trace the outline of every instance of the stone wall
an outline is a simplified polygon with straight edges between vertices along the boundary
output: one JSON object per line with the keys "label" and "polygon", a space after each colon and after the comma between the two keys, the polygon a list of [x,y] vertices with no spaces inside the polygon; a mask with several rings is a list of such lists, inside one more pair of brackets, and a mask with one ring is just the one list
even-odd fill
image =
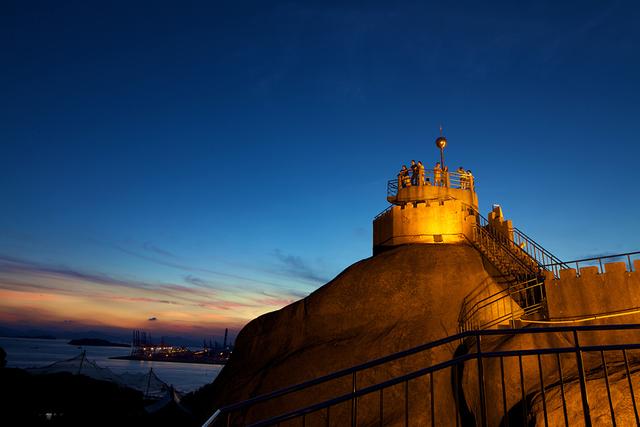
{"label": "stone wall", "polygon": [[[550,271],[546,273],[545,284],[549,316],[551,320],[567,319],[592,316],[598,316],[602,318],[607,315],[613,315],[640,308],[640,260],[634,260],[634,272],[627,271],[627,264],[623,262],[616,262],[604,264],[604,273],[599,273],[598,267],[594,266],[580,268],[578,276],[576,269],[568,269],[560,270],[559,279],[555,279]],[[625,323],[638,320],[637,316],[620,316],[616,323]]]}
{"label": "stone wall", "polygon": [[502,211],[501,207],[499,205],[495,205],[493,209],[489,214],[487,219],[491,227],[499,232],[505,236],[510,240],[513,241],[513,225],[511,220],[505,220]]}
{"label": "stone wall", "polygon": [[457,243],[465,240],[465,235],[471,238],[476,216],[460,200],[449,200],[436,200],[420,203],[409,203],[403,206],[394,206],[373,222],[373,238],[374,254],[383,246],[388,247],[411,243]]}
{"label": "stone wall", "polygon": [[457,199],[477,209],[478,209],[478,201],[476,192],[466,189],[461,189],[438,186],[427,185],[423,186],[412,186],[404,188],[400,188],[395,196],[391,196],[386,199],[393,204],[402,204],[417,201],[421,201],[439,199]]}

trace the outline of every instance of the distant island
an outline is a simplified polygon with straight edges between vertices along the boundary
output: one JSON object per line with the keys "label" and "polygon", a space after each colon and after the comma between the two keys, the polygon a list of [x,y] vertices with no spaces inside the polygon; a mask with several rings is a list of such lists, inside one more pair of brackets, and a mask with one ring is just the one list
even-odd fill
{"label": "distant island", "polygon": [[97,346],[120,347],[124,347],[128,348],[131,345],[122,343],[115,343],[105,340],[101,339],[89,338],[83,338],[81,339],[74,339],[68,342],[68,344],[78,346]]}

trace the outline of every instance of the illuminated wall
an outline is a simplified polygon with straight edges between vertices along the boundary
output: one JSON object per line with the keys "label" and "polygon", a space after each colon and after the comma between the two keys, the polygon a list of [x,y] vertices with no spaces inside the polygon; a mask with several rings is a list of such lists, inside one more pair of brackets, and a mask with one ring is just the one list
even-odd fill
{"label": "illuminated wall", "polygon": [[476,218],[472,211],[459,200],[437,200],[421,203],[409,203],[403,206],[394,205],[391,209],[375,220],[373,224],[374,231],[373,236],[374,253],[378,253],[386,247],[410,243],[457,243],[465,240],[465,235],[471,237]]}
{"label": "illuminated wall", "polygon": [[373,223],[373,249],[374,255],[393,246],[412,243],[456,243],[465,241],[465,236],[471,238],[476,219],[473,209],[477,210],[477,196],[475,192],[468,189],[464,189],[433,186],[414,186],[400,189],[397,194],[386,199],[393,204],[391,208],[375,219]]}
{"label": "illuminated wall", "polygon": [[597,266],[581,267],[579,277],[575,269],[560,270],[560,279],[555,279],[552,273],[547,272],[545,283],[549,315],[549,319],[567,319],[592,316],[597,320],[616,323],[633,323],[640,320],[640,314],[634,312],[640,308],[640,260],[634,260],[634,271],[627,271],[627,264],[623,262],[616,262],[604,264],[604,272],[600,274]]}

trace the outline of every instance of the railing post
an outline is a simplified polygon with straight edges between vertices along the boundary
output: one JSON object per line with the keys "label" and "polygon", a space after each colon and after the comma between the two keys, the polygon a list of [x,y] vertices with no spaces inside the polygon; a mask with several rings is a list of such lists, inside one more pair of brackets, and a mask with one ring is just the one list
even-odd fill
{"label": "railing post", "polygon": [[509,302],[511,314],[511,328],[514,328],[515,326],[515,320],[513,308],[512,286],[510,285],[508,289],[509,291]]}
{"label": "railing post", "polygon": [[576,352],[577,367],[578,371],[581,393],[583,411],[585,423],[585,427],[591,427],[592,425],[590,416],[590,412],[587,393],[586,384],[585,374],[582,355],[582,351],[580,347],[578,335],[578,332],[575,328],[573,331],[574,345]]}
{"label": "railing post", "polygon": [[357,404],[356,399],[357,399],[355,395],[357,389],[356,376],[357,371],[354,371],[352,377],[352,412],[352,424],[351,422],[352,427],[356,427],[357,413]]}
{"label": "railing post", "polygon": [[485,427],[487,426],[486,407],[485,397],[484,382],[484,378],[483,363],[481,349],[481,335],[479,331],[476,331],[475,335],[476,337],[476,348],[478,368],[479,397],[480,401],[480,415],[481,419],[480,426]]}

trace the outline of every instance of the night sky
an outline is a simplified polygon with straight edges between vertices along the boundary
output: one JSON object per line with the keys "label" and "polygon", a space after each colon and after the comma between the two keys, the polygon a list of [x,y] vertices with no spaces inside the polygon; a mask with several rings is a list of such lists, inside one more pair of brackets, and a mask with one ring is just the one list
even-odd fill
{"label": "night sky", "polygon": [[450,144],[444,153],[447,165],[471,169],[477,180],[481,211],[486,213],[497,202],[514,224],[563,260],[640,250],[638,183],[640,148],[640,3],[634,1],[516,2],[248,2],[2,1],[0,11],[0,327],[27,329],[128,331],[133,328],[194,337],[217,335],[227,326],[235,333],[249,320],[309,294],[351,264],[371,254],[371,220],[386,207],[386,185],[402,164],[416,158],[430,167],[440,158],[434,143],[441,123]]}

